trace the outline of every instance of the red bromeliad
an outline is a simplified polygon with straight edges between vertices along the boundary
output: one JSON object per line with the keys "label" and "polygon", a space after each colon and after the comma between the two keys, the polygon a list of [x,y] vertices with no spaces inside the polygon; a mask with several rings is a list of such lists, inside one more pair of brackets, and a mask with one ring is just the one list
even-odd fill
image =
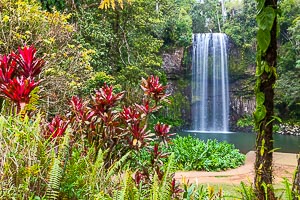
{"label": "red bromeliad", "polygon": [[16,103],[18,110],[19,111],[23,109],[25,105],[29,103],[31,95],[30,97],[30,95],[31,91],[36,87],[37,87],[40,82],[36,82],[32,79],[26,79],[26,78],[22,76],[23,77],[18,77],[11,80],[9,80],[9,82],[0,86],[1,90],[1,91],[4,95],[4,96],[8,98],[15,103]]}
{"label": "red bromeliad", "polygon": [[138,109],[146,115],[147,115],[158,110],[161,107],[159,106],[155,106],[151,107],[150,104],[149,100],[147,100],[143,99],[143,103],[142,105],[136,104],[135,105]]}
{"label": "red bromeliad", "polygon": [[0,54],[0,84],[4,84],[9,82],[15,75],[16,71],[16,63],[9,54],[7,57],[6,55],[2,56]]}
{"label": "red bromeliad", "polygon": [[125,107],[124,105],[123,110],[120,114],[120,115],[125,122],[127,123],[141,120],[142,116],[140,112],[132,107]]}
{"label": "red bromeliad", "polygon": [[40,84],[41,80],[35,82],[34,77],[37,76],[41,72],[41,68],[45,65],[45,60],[36,58],[36,51],[33,46],[27,47],[25,46],[23,49],[19,48],[19,54],[12,53],[6,56],[6,55],[0,56],[0,89],[1,95],[9,99],[16,104],[18,114],[29,102],[31,97],[30,93]]}
{"label": "red bromeliad", "polygon": [[116,102],[121,99],[124,95],[124,92],[123,92],[116,94],[113,93],[113,88],[111,85],[110,87],[105,84],[104,85],[101,89],[96,91],[95,96],[92,97],[93,101],[93,109],[97,115],[98,114],[105,112],[106,112],[110,109],[115,106]]}
{"label": "red bromeliad", "polygon": [[174,178],[173,177],[171,184],[171,190],[172,198],[177,199],[179,199],[181,193],[185,191],[184,190],[180,188],[180,185],[176,183],[176,179]]}
{"label": "red bromeliad", "polygon": [[159,77],[151,75],[146,81],[143,77],[141,86],[144,91],[144,93],[145,95],[150,97],[154,99],[156,103],[161,100],[165,99],[168,95],[165,94],[166,86],[162,86],[162,85],[159,81]]}
{"label": "red bromeliad", "polygon": [[90,110],[87,106],[88,102],[76,96],[73,96],[70,101],[70,106],[72,110],[72,112],[75,116],[76,121],[79,122],[86,122],[91,120],[91,118],[94,114],[94,112]]}
{"label": "red bromeliad", "polygon": [[68,119],[68,121],[64,121],[60,116],[55,116],[52,120],[48,125],[49,132],[48,137],[56,138],[57,137],[63,136],[65,132],[67,127],[70,122]]}
{"label": "red bromeliad", "polygon": [[18,63],[18,71],[19,75],[24,76],[27,78],[30,77],[34,77],[40,74],[41,70],[45,63],[46,62],[42,59],[37,59],[36,54],[36,50],[33,45],[29,47],[25,46],[23,49],[19,48],[18,47],[19,54],[12,53],[12,56],[17,63]]}
{"label": "red bromeliad", "polygon": [[163,162],[161,160],[162,158],[166,158],[169,154],[168,153],[164,153],[160,151],[159,150],[159,144],[157,143],[156,142],[153,148],[153,152],[149,152],[152,154],[152,159],[151,161],[152,165],[163,165]]}
{"label": "red bromeliad", "polygon": [[152,139],[153,133],[152,135],[150,131],[147,131],[147,125],[142,125],[141,126],[140,121],[138,121],[128,124],[128,126],[126,130],[128,131],[129,135],[126,137],[130,148],[133,149],[139,150],[140,149],[149,143]]}
{"label": "red bromeliad", "polygon": [[170,140],[170,136],[174,135],[174,133],[172,134],[169,133],[170,129],[170,126],[166,124],[163,124],[158,122],[155,126],[154,128],[156,135],[157,136],[161,138],[162,138],[163,141],[166,145],[166,142]]}

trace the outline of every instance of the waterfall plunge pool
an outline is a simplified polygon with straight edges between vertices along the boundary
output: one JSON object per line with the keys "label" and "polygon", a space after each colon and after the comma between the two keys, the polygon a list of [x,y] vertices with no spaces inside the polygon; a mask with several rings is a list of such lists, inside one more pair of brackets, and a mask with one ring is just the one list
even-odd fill
{"label": "waterfall plunge pool", "polygon": [[[184,132],[179,132],[178,135],[182,136],[186,136],[190,135],[194,137],[198,138],[201,140],[207,141],[209,139],[215,139],[221,142],[221,141],[225,141],[231,144],[234,144],[235,147],[241,151],[239,152],[246,154],[246,153],[255,149],[255,142],[256,134],[254,133],[229,132],[217,132],[219,133],[209,132],[187,131],[182,131]],[[281,148],[277,150],[275,151],[277,152],[294,153],[299,153],[300,149],[300,136],[286,135],[275,134],[273,135],[274,143],[274,148]]]}

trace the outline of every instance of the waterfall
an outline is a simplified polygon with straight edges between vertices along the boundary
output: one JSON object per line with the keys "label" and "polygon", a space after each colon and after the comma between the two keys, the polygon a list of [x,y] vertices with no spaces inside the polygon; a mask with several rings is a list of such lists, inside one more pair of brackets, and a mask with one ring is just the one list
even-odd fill
{"label": "waterfall", "polygon": [[226,35],[221,33],[205,33],[201,34],[193,34],[192,75],[192,129],[196,131],[228,132],[229,110],[228,72],[227,65]]}

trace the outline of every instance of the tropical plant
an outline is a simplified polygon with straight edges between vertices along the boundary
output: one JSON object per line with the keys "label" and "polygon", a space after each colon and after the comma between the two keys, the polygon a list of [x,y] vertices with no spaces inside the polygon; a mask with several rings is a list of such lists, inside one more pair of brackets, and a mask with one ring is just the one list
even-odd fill
{"label": "tropical plant", "polygon": [[75,28],[73,24],[69,23],[71,15],[61,13],[55,10],[50,12],[42,10],[41,6],[37,0],[30,1],[4,0],[0,2],[1,11],[0,20],[0,29],[2,33],[0,37],[0,52],[7,55],[19,47],[30,46],[31,43],[39,50],[35,56],[47,60],[47,65],[45,65],[39,77],[44,80],[43,85],[44,90],[40,90],[40,96],[47,96],[47,99],[39,101],[40,107],[51,116],[62,110],[66,109],[64,102],[73,95],[77,93],[86,80],[90,78],[93,71],[89,63],[90,57],[93,51],[85,48],[72,38]]}
{"label": "tropical plant", "polygon": [[41,116],[39,115],[35,118],[29,118],[28,116],[22,117],[18,116],[6,116],[0,115],[0,130],[1,134],[0,141],[1,160],[0,165],[0,188],[1,186],[0,195],[0,199],[27,199],[44,196],[47,185],[47,180],[49,169],[51,165],[52,155],[51,151],[55,146],[55,144],[46,140],[41,133],[40,125],[41,121]]}
{"label": "tropical plant", "polygon": [[235,149],[233,145],[225,142],[219,142],[215,140],[208,140],[205,142],[191,136],[183,137],[177,136],[169,145],[167,149],[164,150],[164,152],[174,152],[175,156],[176,169],[181,170],[198,170],[215,171],[224,170],[230,168],[235,168],[243,164],[245,159],[245,155],[239,153],[239,150]]}
{"label": "tropical plant", "polygon": [[[243,164],[245,160],[245,155],[241,154],[238,149],[235,149],[233,145],[225,142],[219,142],[215,140],[208,140],[205,142],[191,136],[182,137],[177,135],[176,138],[171,139],[168,145],[162,146],[159,152],[160,156],[158,160],[165,161],[164,156],[169,153],[174,153],[175,157],[175,166],[176,170],[197,170],[216,171],[225,170],[231,168],[235,168]],[[155,150],[145,148],[140,151],[140,153],[135,155],[141,164],[141,166],[148,164],[153,157],[151,155]],[[140,167],[138,164],[131,167]]]}
{"label": "tropical plant", "polygon": [[13,52],[8,55],[0,55],[0,96],[4,97],[8,99],[15,104],[16,108],[16,114],[25,110],[25,106],[29,104],[31,97],[31,92],[40,84],[41,80],[37,80],[37,76],[41,73],[42,68],[45,63],[45,61],[36,57],[36,50],[33,46],[29,47],[25,46],[24,48],[20,48],[18,53]]}
{"label": "tropical plant", "polygon": [[223,189],[219,189],[219,191],[215,191],[214,187],[208,185],[206,189],[203,185],[190,184],[184,180],[183,185],[184,190],[183,195],[183,200],[190,200],[195,199],[208,200],[212,199],[219,200],[223,200],[225,196],[223,191],[221,190]]}
{"label": "tropical plant", "polygon": [[237,192],[241,195],[241,199],[244,200],[251,200],[255,199],[255,193],[252,185],[250,185],[250,186],[246,184],[243,182],[241,182],[239,186],[239,187],[236,188]]}

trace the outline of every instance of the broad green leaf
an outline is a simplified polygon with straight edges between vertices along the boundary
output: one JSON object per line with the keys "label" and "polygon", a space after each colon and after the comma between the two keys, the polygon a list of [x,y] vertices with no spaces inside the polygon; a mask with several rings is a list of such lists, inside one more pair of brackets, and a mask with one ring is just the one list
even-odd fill
{"label": "broad green leaf", "polygon": [[258,106],[263,105],[263,104],[265,100],[265,96],[263,92],[260,92],[256,94],[256,103]]}
{"label": "broad green leaf", "polygon": [[272,28],[276,14],[275,15],[275,10],[271,7],[265,7],[260,14],[258,14],[256,18],[259,29],[266,30],[270,31]]}
{"label": "broad green leaf", "polygon": [[268,74],[271,70],[269,66],[266,62],[264,62],[263,68],[264,72],[265,70]]}
{"label": "broad green leaf", "polygon": [[258,122],[262,120],[266,115],[266,109],[264,105],[260,105],[262,106],[257,106],[257,107],[254,113],[254,117],[256,122]]}
{"label": "broad green leaf", "polygon": [[259,76],[261,76],[264,71],[268,73],[270,73],[271,69],[267,63],[268,62],[263,61],[259,64],[257,64],[256,70],[256,74],[254,75]]}
{"label": "broad green leaf", "polygon": [[269,45],[271,40],[270,32],[268,31],[264,31],[266,30],[259,29],[257,33],[257,41],[260,48],[263,53],[265,53],[268,48]]}
{"label": "broad green leaf", "polygon": [[260,13],[262,10],[264,6],[265,2],[265,0],[257,0],[258,3],[257,8],[258,13]]}

